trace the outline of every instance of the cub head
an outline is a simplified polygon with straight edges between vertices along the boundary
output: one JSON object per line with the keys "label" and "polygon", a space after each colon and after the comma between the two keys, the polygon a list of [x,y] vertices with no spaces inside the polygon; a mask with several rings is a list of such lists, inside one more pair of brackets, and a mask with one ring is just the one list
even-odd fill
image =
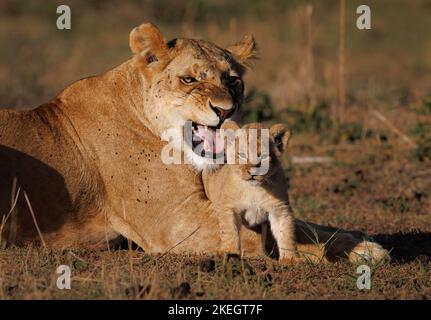
{"label": "cub head", "polygon": [[[213,160],[214,155],[220,151],[215,143],[216,129],[220,127],[223,122],[234,117],[244,98],[244,89],[243,76],[250,59],[254,58],[256,53],[256,44],[253,36],[246,36],[238,43],[225,49],[207,41],[183,38],[174,39],[167,42],[157,27],[150,23],[146,23],[132,30],[130,36],[130,47],[134,55],[134,60],[145,80],[144,109],[145,116],[151,123],[156,132],[163,139],[165,131],[175,129],[183,133],[183,127],[188,124],[193,133],[193,141],[190,146],[185,146],[185,153],[192,158],[195,165],[205,167],[206,160]],[[197,144],[203,145],[204,154],[197,154],[192,151]]]}
{"label": "cub head", "polygon": [[[259,181],[268,180],[281,166],[282,160],[282,156],[287,147],[291,135],[287,125],[283,124],[275,124],[269,130],[263,125],[259,123],[251,123],[246,125],[241,128],[233,121],[228,121],[221,128],[235,132],[235,144],[234,153],[236,166],[240,175],[243,180],[250,180]],[[240,139],[244,139],[245,143],[241,145]]]}

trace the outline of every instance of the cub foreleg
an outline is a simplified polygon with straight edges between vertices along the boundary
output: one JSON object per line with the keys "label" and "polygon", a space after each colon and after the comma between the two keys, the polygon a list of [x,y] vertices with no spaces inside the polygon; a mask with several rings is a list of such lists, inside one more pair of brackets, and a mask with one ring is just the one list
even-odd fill
{"label": "cub foreleg", "polygon": [[220,250],[222,254],[229,253],[240,254],[241,250],[240,245],[240,239],[239,235],[240,229],[240,225],[236,213],[230,208],[217,208],[217,214],[219,221],[220,234],[221,242]]}
{"label": "cub foreleg", "polygon": [[268,219],[270,223],[272,233],[277,243],[279,251],[279,258],[280,262],[288,263],[293,261],[297,256],[296,244],[295,229],[295,220],[289,209],[287,205],[280,203],[268,210]]}

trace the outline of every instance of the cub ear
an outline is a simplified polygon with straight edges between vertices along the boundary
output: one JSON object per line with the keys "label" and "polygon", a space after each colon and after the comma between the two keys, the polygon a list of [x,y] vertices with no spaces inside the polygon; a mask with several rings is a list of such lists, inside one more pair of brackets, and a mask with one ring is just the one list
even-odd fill
{"label": "cub ear", "polygon": [[251,59],[256,59],[257,57],[257,44],[253,36],[251,35],[245,35],[241,41],[227,48],[228,51],[233,54],[234,57],[239,63],[247,65],[247,61]]}
{"label": "cub ear", "polygon": [[274,124],[270,129],[270,137],[280,154],[284,152],[287,147],[291,134],[289,129],[287,125],[283,124]]}
{"label": "cub ear", "polygon": [[145,23],[133,29],[130,34],[129,39],[129,43],[131,50],[134,54],[139,54],[143,59],[145,64],[149,65],[155,62],[164,62],[168,61],[168,48],[165,40],[161,32],[154,24],[150,23]]}

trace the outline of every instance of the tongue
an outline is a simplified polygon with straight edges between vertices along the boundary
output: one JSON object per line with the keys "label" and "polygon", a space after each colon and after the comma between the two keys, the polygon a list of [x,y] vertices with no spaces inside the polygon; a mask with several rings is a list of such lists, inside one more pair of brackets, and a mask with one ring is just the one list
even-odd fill
{"label": "tongue", "polygon": [[224,144],[222,139],[219,134],[215,130],[202,126],[198,126],[198,134],[200,138],[203,142],[203,148],[206,153],[208,152],[210,153],[217,154],[223,151],[224,149]]}

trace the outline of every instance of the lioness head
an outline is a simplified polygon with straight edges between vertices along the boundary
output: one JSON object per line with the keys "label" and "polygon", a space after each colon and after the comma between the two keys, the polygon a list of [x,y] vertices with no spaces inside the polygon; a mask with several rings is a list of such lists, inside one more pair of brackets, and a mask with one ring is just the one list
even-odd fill
{"label": "lioness head", "polygon": [[[252,180],[257,182],[270,179],[273,175],[281,166],[282,160],[282,156],[287,147],[291,135],[288,126],[284,124],[276,124],[268,129],[262,124],[258,123],[251,123],[240,128],[235,121],[228,121],[223,124],[222,129],[229,130],[236,132],[235,146],[234,150],[235,156],[235,166],[242,180]],[[238,141],[243,138],[246,143],[246,147]],[[269,130],[264,135],[264,129]]]}
{"label": "lioness head", "polygon": [[[130,46],[146,84],[145,109],[145,115],[157,130],[157,134],[163,138],[163,134],[168,130],[177,129],[181,132],[186,123],[190,123],[194,136],[192,145],[185,147],[185,153],[192,158],[196,167],[204,167],[209,159],[212,163],[212,157],[220,151],[215,141],[216,131],[224,121],[233,117],[243,101],[244,95],[244,86],[242,78],[246,69],[247,62],[255,56],[256,44],[252,36],[246,36],[238,43],[226,49],[221,48],[216,45],[206,41],[193,39],[179,38],[166,42],[163,36],[155,25],[148,23],[133,29],[130,35]],[[197,154],[191,151],[196,143],[203,146],[204,154]]]}

